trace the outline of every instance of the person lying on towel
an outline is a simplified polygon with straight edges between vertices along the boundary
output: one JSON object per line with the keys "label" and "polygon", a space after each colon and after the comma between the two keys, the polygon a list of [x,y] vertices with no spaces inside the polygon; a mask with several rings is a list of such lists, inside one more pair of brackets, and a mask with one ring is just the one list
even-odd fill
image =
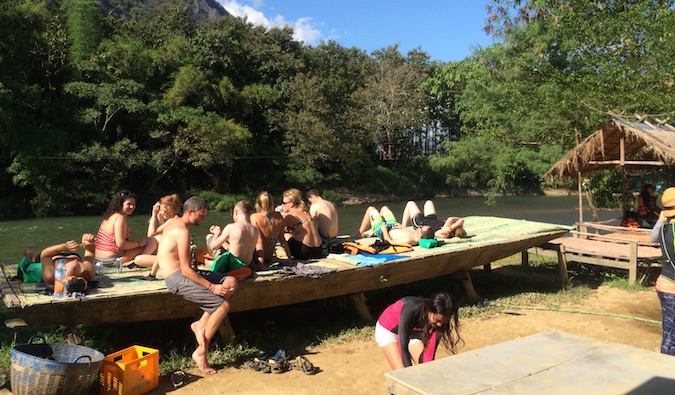
{"label": "person lying on towel", "polygon": [[417,205],[414,201],[410,200],[407,203],[403,213],[402,224],[407,225],[409,221],[415,229],[427,226],[431,227],[435,237],[446,239],[454,237],[467,238],[467,231],[463,228],[464,222],[463,218],[456,217],[449,217],[444,221],[438,219],[433,201],[427,200],[424,205],[424,213],[422,213]]}
{"label": "person lying on towel", "polygon": [[[26,251],[24,255],[34,261],[42,264],[42,279],[45,284],[54,284],[55,276],[55,267],[59,260],[63,259],[66,265],[66,277],[80,277],[87,281],[91,281],[95,274],[94,251],[95,253],[95,235],[88,233],[83,233],[81,244],[73,240],[44,248],[36,254]],[[84,259],[76,252],[80,247],[84,247]]]}
{"label": "person lying on towel", "polygon": [[379,211],[374,207],[370,205],[366,210],[359,229],[355,236],[362,237],[370,229],[374,235],[384,241],[394,244],[403,244],[418,245],[420,238],[433,238],[433,232],[430,226],[423,226],[416,229],[407,228],[397,222],[395,216],[387,206],[383,206]]}

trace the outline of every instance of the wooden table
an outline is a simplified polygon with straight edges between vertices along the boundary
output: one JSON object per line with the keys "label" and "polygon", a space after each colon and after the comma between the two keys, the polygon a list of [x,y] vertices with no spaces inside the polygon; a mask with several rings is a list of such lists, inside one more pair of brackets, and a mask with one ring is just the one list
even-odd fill
{"label": "wooden table", "polygon": [[619,344],[606,343],[561,332],[545,332],[444,358],[439,360],[391,372],[385,374],[388,394],[484,394],[662,394],[675,393],[675,357]]}

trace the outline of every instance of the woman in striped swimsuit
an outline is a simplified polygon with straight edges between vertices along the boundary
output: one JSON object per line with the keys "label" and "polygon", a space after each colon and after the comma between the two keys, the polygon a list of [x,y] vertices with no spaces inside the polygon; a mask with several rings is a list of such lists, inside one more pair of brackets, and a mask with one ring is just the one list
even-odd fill
{"label": "woman in striped swimsuit", "polygon": [[147,244],[147,238],[142,238],[137,241],[129,240],[130,234],[128,227],[127,216],[132,214],[136,207],[136,195],[132,192],[127,190],[123,190],[113,195],[105,212],[96,237],[96,245],[95,256],[97,261],[107,261],[119,257],[123,257],[123,264],[133,259],[143,251],[143,247]]}

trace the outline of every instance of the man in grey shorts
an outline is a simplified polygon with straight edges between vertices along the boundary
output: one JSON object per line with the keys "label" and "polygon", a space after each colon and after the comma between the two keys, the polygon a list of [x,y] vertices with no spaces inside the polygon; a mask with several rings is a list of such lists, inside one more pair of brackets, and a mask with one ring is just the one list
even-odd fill
{"label": "man in grey shorts", "polygon": [[234,277],[222,275],[218,278],[208,280],[199,274],[191,267],[190,242],[190,235],[189,228],[194,225],[199,225],[206,215],[208,210],[207,203],[201,198],[194,196],[184,202],[182,217],[166,222],[158,248],[157,259],[169,291],[197,304],[204,312],[201,318],[191,324],[191,328],[194,333],[198,343],[197,349],[193,352],[192,357],[200,371],[206,374],[212,374],[216,371],[208,364],[206,355],[210,341],[225,318],[229,310],[228,298],[236,291],[238,283]]}

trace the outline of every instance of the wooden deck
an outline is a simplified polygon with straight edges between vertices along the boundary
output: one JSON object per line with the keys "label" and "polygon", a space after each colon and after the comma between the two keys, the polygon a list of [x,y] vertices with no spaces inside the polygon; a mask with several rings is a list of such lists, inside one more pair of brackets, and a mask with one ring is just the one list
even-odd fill
{"label": "wooden deck", "polygon": [[[298,275],[282,276],[276,271],[257,272],[257,276],[241,283],[237,292],[230,299],[232,313],[286,305],[352,294],[354,302],[363,303],[363,292],[422,280],[459,272],[513,255],[561,236],[572,227],[496,217],[467,217],[465,226],[471,238],[447,240],[443,246],[431,249],[417,247],[404,258],[370,266],[357,266],[354,258],[341,254],[332,254],[323,259],[308,261],[307,264],[337,269],[318,279]],[[101,283],[83,299],[69,298],[55,301],[51,296],[39,294],[40,286],[8,280],[15,265],[2,264],[3,274],[0,278],[0,286],[4,303],[30,326],[49,325],[93,324],[171,319],[197,316],[199,311],[196,305],[168,292],[163,281],[144,281],[141,276],[148,270],[126,270],[122,273],[107,272],[96,278]],[[376,239],[364,239],[363,244],[369,244]]]}
{"label": "wooden deck", "polygon": [[[650,266],[660,263],[662,253],[658,243],[651,242],[649,236],[652,230],[624,228],[587,223],[576,224],[577,231],[571,231],[572,237],[563,237],[554,239],[540,246],[535,247],[523,252],[523,263],[528,261],[527,253],[551,257],[557,257],[559,263],[561,280],[564,288],[568,281],[567,270],[567,263],[571,261],[580,263],[626,270],[628,271],[629,285],[638,281],[642,282],[647,278]],[[639,270],[643,272],[642,277],[638,278]]]}

